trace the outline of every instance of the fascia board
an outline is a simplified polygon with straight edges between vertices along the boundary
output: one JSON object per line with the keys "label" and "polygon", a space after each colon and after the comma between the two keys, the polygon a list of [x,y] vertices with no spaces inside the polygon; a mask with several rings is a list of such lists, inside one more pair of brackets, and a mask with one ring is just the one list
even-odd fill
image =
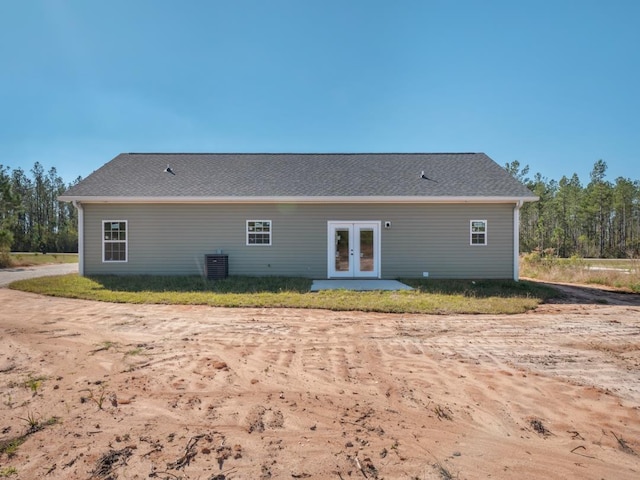
{"label": "fascia board", "polygon": [[473,196],[439,196],[435,197],[423,196],[318,196],[305,197],[301,196],[239,197],[203,197],[199,196],[191,197],[131,197],[101,196],[67,196],[63,195],[58,197],[58,201],[69,202],[76,201],[84,204],[91,203],[118,203],[155,204],[159,203],[168,204],[184,203],[191,204],[235,203],[239,204],[246,203],[313,203],[317,204],[338,203],[443,203],[506,203],[529,202],[537,201],[540,197],[534,196],[527,197]]}

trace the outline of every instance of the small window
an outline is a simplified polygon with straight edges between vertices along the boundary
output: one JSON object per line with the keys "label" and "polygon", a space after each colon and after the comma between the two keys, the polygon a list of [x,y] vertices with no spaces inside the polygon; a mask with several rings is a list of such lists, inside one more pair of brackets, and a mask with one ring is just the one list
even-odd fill
{"label": "small window", "polygon": [[105,220],[103,223],[103,262],[127,262],[128,237],[127,234],[127,221],[117,220]]}
{"label": "small window", "polygon": [[470,241],[471,245],[487,245],[487,220],[472,220],[470,223]]}
{"label": "small window", "polygon": [[269,220],[247,220],[247,245],[271,245],[272,222]]}

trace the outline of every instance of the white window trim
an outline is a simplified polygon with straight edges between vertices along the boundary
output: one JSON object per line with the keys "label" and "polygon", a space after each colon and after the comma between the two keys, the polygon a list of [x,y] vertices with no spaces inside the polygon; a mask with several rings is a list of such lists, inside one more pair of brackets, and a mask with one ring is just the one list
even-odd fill
{"label": "white window trim", "polygon": [[[128,253],[128,243],[129,235],[128,220],[102,220],[101,230],[102,242],[102,263],[128,263],[129,256]],[[125,241],[119,241],[105,240],[104,235],[105,231],[104,228],[107,223],[125,223]],[[125,246],[125,260],[105,260],[105,243],[121,243],[124,242]]]}
{"label": "white window trim", "polygon": [[[273,239],[272,234],[273,236],[273,222],[270,220],[250,219],[246,221],[245,227],[246,237],[246,246],[256,247],[263,246],[271,246]],[[269,237],[269,243],[249,243],[249,237],[250,233],[252,234],[259,233],[268,233]],[[269,223],[269,232],[253,232],[249,232],[249,223],[259,223],[257,222]]]}
{"label": "white window trim", "polygon": [[[474,220],[470,220],[469,226],[470,230],[469,231],[469,237],[470,245],[473,246],[484,246],[488,245],[488,224],[487,220],[484,220],[476,219]],[[483,222],[484,224],[484,243],[473,243],[473,223],[475,222]]]}

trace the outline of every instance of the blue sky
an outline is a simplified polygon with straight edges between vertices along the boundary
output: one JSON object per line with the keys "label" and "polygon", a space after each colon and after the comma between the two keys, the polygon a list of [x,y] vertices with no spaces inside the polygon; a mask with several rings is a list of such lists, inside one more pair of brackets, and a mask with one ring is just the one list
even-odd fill
{"label": "blue sky", "polygon": [[516,160],[552,180],[577,173],[585,185],[598,158],[608,163],[607,180],[620,176],[639,181],[640,99],[640,2],[616,0],[457,1],[293,0],[173,1],[153,0],[65,1],[0,1],[0,165],[29,170],[35,161],[56,169],[66,181],[87,175],[121,152],[485,152],[501,165]]}

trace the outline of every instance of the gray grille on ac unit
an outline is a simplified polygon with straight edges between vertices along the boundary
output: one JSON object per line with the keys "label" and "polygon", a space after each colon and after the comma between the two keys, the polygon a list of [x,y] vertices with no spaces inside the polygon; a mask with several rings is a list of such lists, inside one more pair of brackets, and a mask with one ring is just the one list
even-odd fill
{"label": "gray grille on ac unit", "polygon": [[207,279],[225,279],[228,275],[228,255],[220,254],[206,254],[205,257],[205,271]]}

